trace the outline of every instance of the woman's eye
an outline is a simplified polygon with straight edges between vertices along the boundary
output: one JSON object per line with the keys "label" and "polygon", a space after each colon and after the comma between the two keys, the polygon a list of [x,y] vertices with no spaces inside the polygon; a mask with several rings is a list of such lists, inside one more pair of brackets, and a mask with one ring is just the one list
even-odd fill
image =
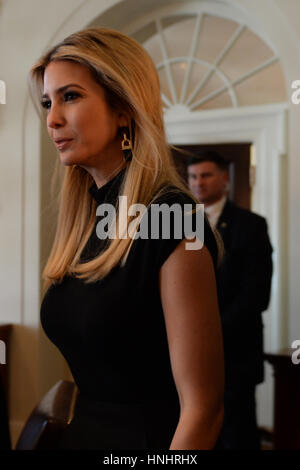
{"label": "woman's eye", "polygon": [[80,96],[77,92],[66,92],[64,95],[65,102],[66,101],[72,101]]}
{"label": "woman's eye", "polygon": [[[66,102],[74,101],[76,99],[81,96],[79,93],[69,91],[71,92],[66,92],[63,96],[63,101]],[[51,101],[49,100],[42,100],[41,103],[41,105],[44,109],[49,110],[51,107]]]}
{"label": "woman's eye", "polygon": [[49,100],[43,100],[45,101],[41,101],[41,106],[45,109],[50,109],[51,103]]}

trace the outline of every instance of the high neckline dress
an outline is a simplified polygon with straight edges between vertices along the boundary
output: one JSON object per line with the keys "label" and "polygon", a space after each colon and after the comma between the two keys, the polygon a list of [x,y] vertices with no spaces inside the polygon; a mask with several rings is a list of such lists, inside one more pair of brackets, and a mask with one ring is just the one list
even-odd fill
{"label": "high neckline dress", "polygon": [[[73,419],[64,432],[59,445],[60,449],[94,449],[98,450],[129,449],[168,449],[177,426],[180,412],[179,399],[172,373],[163,311],[160,298],[158,276],[160,268],[181,240],[173,237],[169,239],[138,239],[133,242],[125,266],[115,268],[102,280],[88,284],[78,278],[65,276],[61,283],[51,285],[44,297],[41,307],[41,324],[46,334],[65,357],[79,390]],[[99,189],[94,183],[88,192],[99,204],[110,203],[115,205],[124,175],[124,170]],[[96,236],[96,225],[100,219],[96,217],[95,227],[80,258],[86,261],[100,253],[105,243]],[[205,244],[208,248],[216,265],[217,259],[217,246],[209,225],[205,222]],[[159,203],[195,203],[183,193],[173,193],[160,197]]]}

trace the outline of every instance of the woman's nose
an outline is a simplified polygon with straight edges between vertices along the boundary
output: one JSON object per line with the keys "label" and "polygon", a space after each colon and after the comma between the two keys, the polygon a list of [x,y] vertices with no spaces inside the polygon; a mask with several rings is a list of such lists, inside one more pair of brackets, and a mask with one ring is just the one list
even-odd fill
{"label": "woman's nose", "polygon": [[47,116],[47,126],[50,128],[57,128],[63,126],[65,122],[65,118],[62,109],[57,105],[52,104]]}

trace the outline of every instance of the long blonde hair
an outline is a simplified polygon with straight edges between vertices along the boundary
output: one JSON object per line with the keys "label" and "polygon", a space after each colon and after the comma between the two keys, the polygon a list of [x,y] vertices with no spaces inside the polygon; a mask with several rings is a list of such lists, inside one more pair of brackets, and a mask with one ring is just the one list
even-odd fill
{"label": "long blonde hair", "polygon": [[[132,161],[128,164],[120,191],[120,195],[127,196],[128,205],[139,203],[148,206],[155,197],[168,186],[172,186],[186,193],[196,201],[176,172],[166,139],[163,119],[159,79],[156,69],[150,57],[140,44],[131,38],[117,31],[104,28],[89,28],[71,35],[52,48],[33,65],[29,73],[29,82],[30,92],[34,102],[41,97],[45,69],[51,61],[69,60],[87,66],[92,73],[94,78],[105,90],[108,102],[113,107],[119,107],[129,118],[134,125],[134,144]],[[103,253],[92,260],[84,263],[80,263],[80,255],[95,225],[96,202],[88,191],[93,181],[89,173],[81,167],[77,168],[71,166],[65,168],[60,197],[58,219],[55,237],[51,252],[43,272],[45,289],[53,283],[61,281],[67,273],[84,279],[88,282],[93,282],[106,276],[112,269],[126,258],[132,242],[131,238],[123,239],[112,239]]]}

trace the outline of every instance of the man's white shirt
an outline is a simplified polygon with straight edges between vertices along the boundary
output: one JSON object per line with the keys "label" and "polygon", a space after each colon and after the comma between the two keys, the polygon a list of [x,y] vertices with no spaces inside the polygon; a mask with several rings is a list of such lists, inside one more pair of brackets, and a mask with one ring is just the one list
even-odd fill
{"label": "man's white shirt", "polygon": [[218,222],[218,220],[222,212],[227,199],[227,198],[225,194],[222,198],[215,203],[209,206],[204,208],[206,214],[208,219],[211,226],[215,229]]}

